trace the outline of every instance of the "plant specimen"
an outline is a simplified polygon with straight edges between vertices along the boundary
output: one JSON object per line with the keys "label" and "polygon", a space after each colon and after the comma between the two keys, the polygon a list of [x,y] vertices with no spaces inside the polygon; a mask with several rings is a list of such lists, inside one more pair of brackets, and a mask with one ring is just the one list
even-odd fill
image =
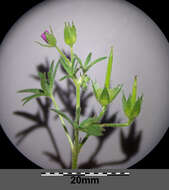
{"label": "plant specimen", "polygon": [[[99,85],[90,78],[87,73],[91,67],[92,67],[97,63],[107,59],[107,57],[101,57],[91,62],[92,53],[89,53],[84,62],[84,64],[77,54],[73,51],[73,47],[76,42],[77,36],[76,28],[73,21],[71,25],[69,22],[65,23],[64,32],[64,40],[66,44],[70,47],[71,57],[72,58],[68,59],[58,46],[55,36],[51,27],[43,33],[40,35],[45,42],[45,45],[39,42],[35,42],[44,47],[52,47],[56,49],[60,56],[59,61],[55,64],[53,59],[48,72],[39,72],[38,74],[40,78],[41,89],[26,89],[18,91],[20,93],[31,93],[33,94],[22,99],[23,105],[35,98],[42,96],[44,96],[52,100],[54,108],[50,110],[56,112],[60,120],[66,136],[70,145],[71,150],[72,154],[72,169],[78,169],[78,156],[83,146],[90,136],[99,136],[103,135],[104,127],[126,127],[132,124],[138,116],[140,112],[143,99],[143,95],[137,98],[137,76],[134,77],[133,88],[131,93],[127,99],[123,92],[122,99],[123,111],[127,118],[127,122],[121,123],[102,123],[100,122],[108,108],[108,106],[117,96],[121,91],[123,85],[120,84],[113,88],[111,88],[110,83],[113,60],[113,48],[110,49],[110,52],[108,57],[108,61],[104,87],[100,89]],[[72,80],[75,86],[76,90],[76,104],[75,119],[73,120],[65,113],[61,111],[54,97],[54,84],[56,73],[58,69],[60,63],[65,70],[67,74],[60,79],[61,81],[67,78]],[[84,120],[80,122],[81,110],[81,89],[86,90],[90,82],[91,81],[93,89],[94,94],[96,99],[100,105],[100,113]],[[71,125],[73,129],[74,135],[75,136],[71,137],[65,124],[65,120]],[[83,139],[79,138],[79,132],[83,132],[86,134]]]}

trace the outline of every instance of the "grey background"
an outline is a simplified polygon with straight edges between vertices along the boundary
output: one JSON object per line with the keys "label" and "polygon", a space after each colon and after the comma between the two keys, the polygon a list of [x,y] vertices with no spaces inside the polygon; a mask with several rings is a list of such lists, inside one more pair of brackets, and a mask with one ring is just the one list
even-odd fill
{"label": "grey background", "polygon": [[[30,103],[23,108],[20,101],[21,96],[17,95],[16,91],[23,88],[36,87],[40,85],[29,77],[29,75],[36,72],[35,68],[39,63],[44,61],[46,57],[50,57],[50,60],[59,58],[55,50],[51,49],[42,48],[33,43],[34,40],[39,40],[41,32],[51,24],[56,35],[59,46],[67,50],[69,49],[63,44],[63,35],[64,21],[74,20],[78,30],[78,40],[74,50],[84,59],[88,52],[93,51],[93,59],[101,56],[108,55],[110,47],[113,45],[115,54],[112,77],[112,85],[120,83],[123,83],[126,94],[131,90],[134,75],[137,74],[139,78],[139,94],[144,93],[144,102],[142,111],[137,122],[138,123],[137,130],[143,130],[143,136],[139,153],[128,162],[122,165],[115,166],[115,168],[126,168],[137,162],[150,152],[163,136],[168,127],[168,105],[167,101],[168,95],[168,43],[164,36],[156,25],[142,12],[130,4],[123,1],[103,1],[99,0],[85,1],[72,1],[65,0],[61,1],[49,1],[33,9],[23,16],[13,27],[6,37],[2,44],[0,51],[0,60],[1,64],[0,69],[1,75],[0,86],[4,88],[1,93],[0,107],[1,107],[0,119],[4,130],[12,142],[16,144],[15,134],[30,123],[25,120],[11,114],[16,110],[28,110],[34,113],[37,110],[35,101]],[[44,150],[54,151],[45,130],[38,130],[33,133],[17,148],[28,158],[37,164],[44,168],[56,168],[60,167],[56,163],[52,162],[41,153]],[[124,156],[119,147],[119,136],[120,130],[116,130],[112,138],[107,140],[104,148],[97,158],[98,162],[123,159]],[[70,157],[69,146],[59,123],[57,129],[55,122],[51,119],[51,127],[65,161],[69,163]],[[91,137],[80,154],[80,163],[86,160],[95,149],[97,141],[94,137]],[[103,86],[104,74],[106,70],[106,62],[98,64],[90,73],[90,76],[98,81]],[[121,96],[111,105],[111,112],[119,111],[119,118],[125,121],[125,118],[121,109]],[[90,99],[88,113],[93,106],[98,112],[99,108],[94,99]],[[129,132],[128,128],[124,129],[125,135]],[[11,78],[7,78],[7,72]],[[59,73],[58,78],[63,74]],[[62,81],[63,86],[67,85]]]}

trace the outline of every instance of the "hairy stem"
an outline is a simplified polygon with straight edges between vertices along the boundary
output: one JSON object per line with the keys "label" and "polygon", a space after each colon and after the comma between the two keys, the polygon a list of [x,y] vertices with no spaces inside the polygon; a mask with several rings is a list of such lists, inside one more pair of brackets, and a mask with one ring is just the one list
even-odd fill
{"label": "hairy stem", "polygon": [[[78,156],[79,152],[79,132],[77,128],[74,128],[74,136],[75,140],[73,149],[72,154],[72,169],[77,169]],[[76,83],[76,116],[75,121],[79,126],[80,112],[80,84]]]}
{"label": "hairy stem", "polygon": [[98,122],[101,120],[105,113],[107,109],[107,106],[103,106],[102,109],[101,113],[100,111],[98,118],[97,116]]}

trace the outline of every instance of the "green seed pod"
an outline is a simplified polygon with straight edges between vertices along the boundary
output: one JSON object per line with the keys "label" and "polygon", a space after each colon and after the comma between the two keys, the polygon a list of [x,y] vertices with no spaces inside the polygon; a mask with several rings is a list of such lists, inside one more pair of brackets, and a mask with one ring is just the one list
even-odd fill
{"label": "green seed pod", "polygon": [[56,47],[56,42],[57,42],[51,27],[50,25],[50,33],[49,30],[45,30],[41,35],[41,38],[49,45],[43,44],[41,44],[40,42],[36,42],[42,46],[47,47]]}
{"label": "green seed pod", "polygon": [[141,108],[143,98],[143,94],[141,97],[136,98],[137,92],[137,76],[135,76],[133,86],[132,94],[130,94],[127,100],[125,96],[123,93],[122,102],[123,106],[123,110],[125,114],[128,118],[131,122],[132,121],[139,115]]}
{"label": "green seed pod", "polygon": [[106,106],[110,103],[110,99],[108,91],[106,87],[105,87],[102,92],[99,98],[99,101],[102,106]]}
{"label": "green seed pod", "polygon": [[76,29],[74,24],[73,23],[72,21],[72,27],[69,22],[67,24],[65,21],[64,34],[64,39],[65,43],[71,47],[73,47],[74,43],[75,45],[76,39]]}

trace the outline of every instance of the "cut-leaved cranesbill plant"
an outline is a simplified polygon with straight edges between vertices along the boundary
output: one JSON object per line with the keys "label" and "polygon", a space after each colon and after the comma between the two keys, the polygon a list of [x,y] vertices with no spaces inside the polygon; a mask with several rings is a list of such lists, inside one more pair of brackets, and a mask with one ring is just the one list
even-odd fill
{"label": "cut-leaved cranesbill plant", "polygon": [[[50,30],[45,30],[45,32],[41,34],[41,38],[43,39],[45,43],[35,42],[44,47],[51,47],[55,48],[61,57],[55,65],[53,60],[47,73],[43,73],[39,72],[40,81],[41,89],[26,89],[18,91],[20,93],[31,93],[31,95],[26,97],[22,99],[23,105],[35,98],[42,96],[48,97],[52,100],[54,107],[51,111],[54,111],[58,115],[66,135],[71,148],[72,156],[72,169],[78,169],[78,156],[83,146],[90,136],[99,136],[103,135],[104,127],[126,127],[132,124],[138,116],[140,112],[143,99],[143,95],[137,98],[137,76],[134,77],[133,88],[131,93],[127,99],[123,92],[122,99],[123,111],[127,118],[127,122],[121,123],[100,123],[101,120],[105,113],[107,109],[109,104],[114,100],[121,91],[123,85],[119,84],[113,88],[110,85],[111,75],[113,60],[113,48],[111,48],[108,58],[107,68],[104,87],[100,88],[98,84],[89,77],[87,71],[97,63],[107,59],[107,57],[101,57],[95,60],[92,60],[92,53],[90,52],[83,63],[78,55],[73,51],[73,47],[77,39],[77,33],[76,28],[73,22],[71,23],[67,22],[69,23],[65,23],[64,32],[64,40],[66,44],[70,47],[71,57],[72,58],[68,59],[58,46],[55,36],[51,27],[50,26]],[[67,74],[59,79],[63,80],[68,78],[72,80],[75,86],[76,90],[76,115],[74,121],[67,115],[61,111],[54,97],[54,93],[53,91],[56,72],[60,63],[65,70]],[[80,101],[81,90],[85,90],[88,86],[90,81],[92,82],[93,92],[97,101],[100,105],[100,112],[97,116],[90,117],[80,122],[81,110]],[[65,120],[72,126],[74,133],[73,137],[70,135],[66,125]],[[86,134],[83,139],[79,139],[79,133],[81,132],[87,133]]]}

